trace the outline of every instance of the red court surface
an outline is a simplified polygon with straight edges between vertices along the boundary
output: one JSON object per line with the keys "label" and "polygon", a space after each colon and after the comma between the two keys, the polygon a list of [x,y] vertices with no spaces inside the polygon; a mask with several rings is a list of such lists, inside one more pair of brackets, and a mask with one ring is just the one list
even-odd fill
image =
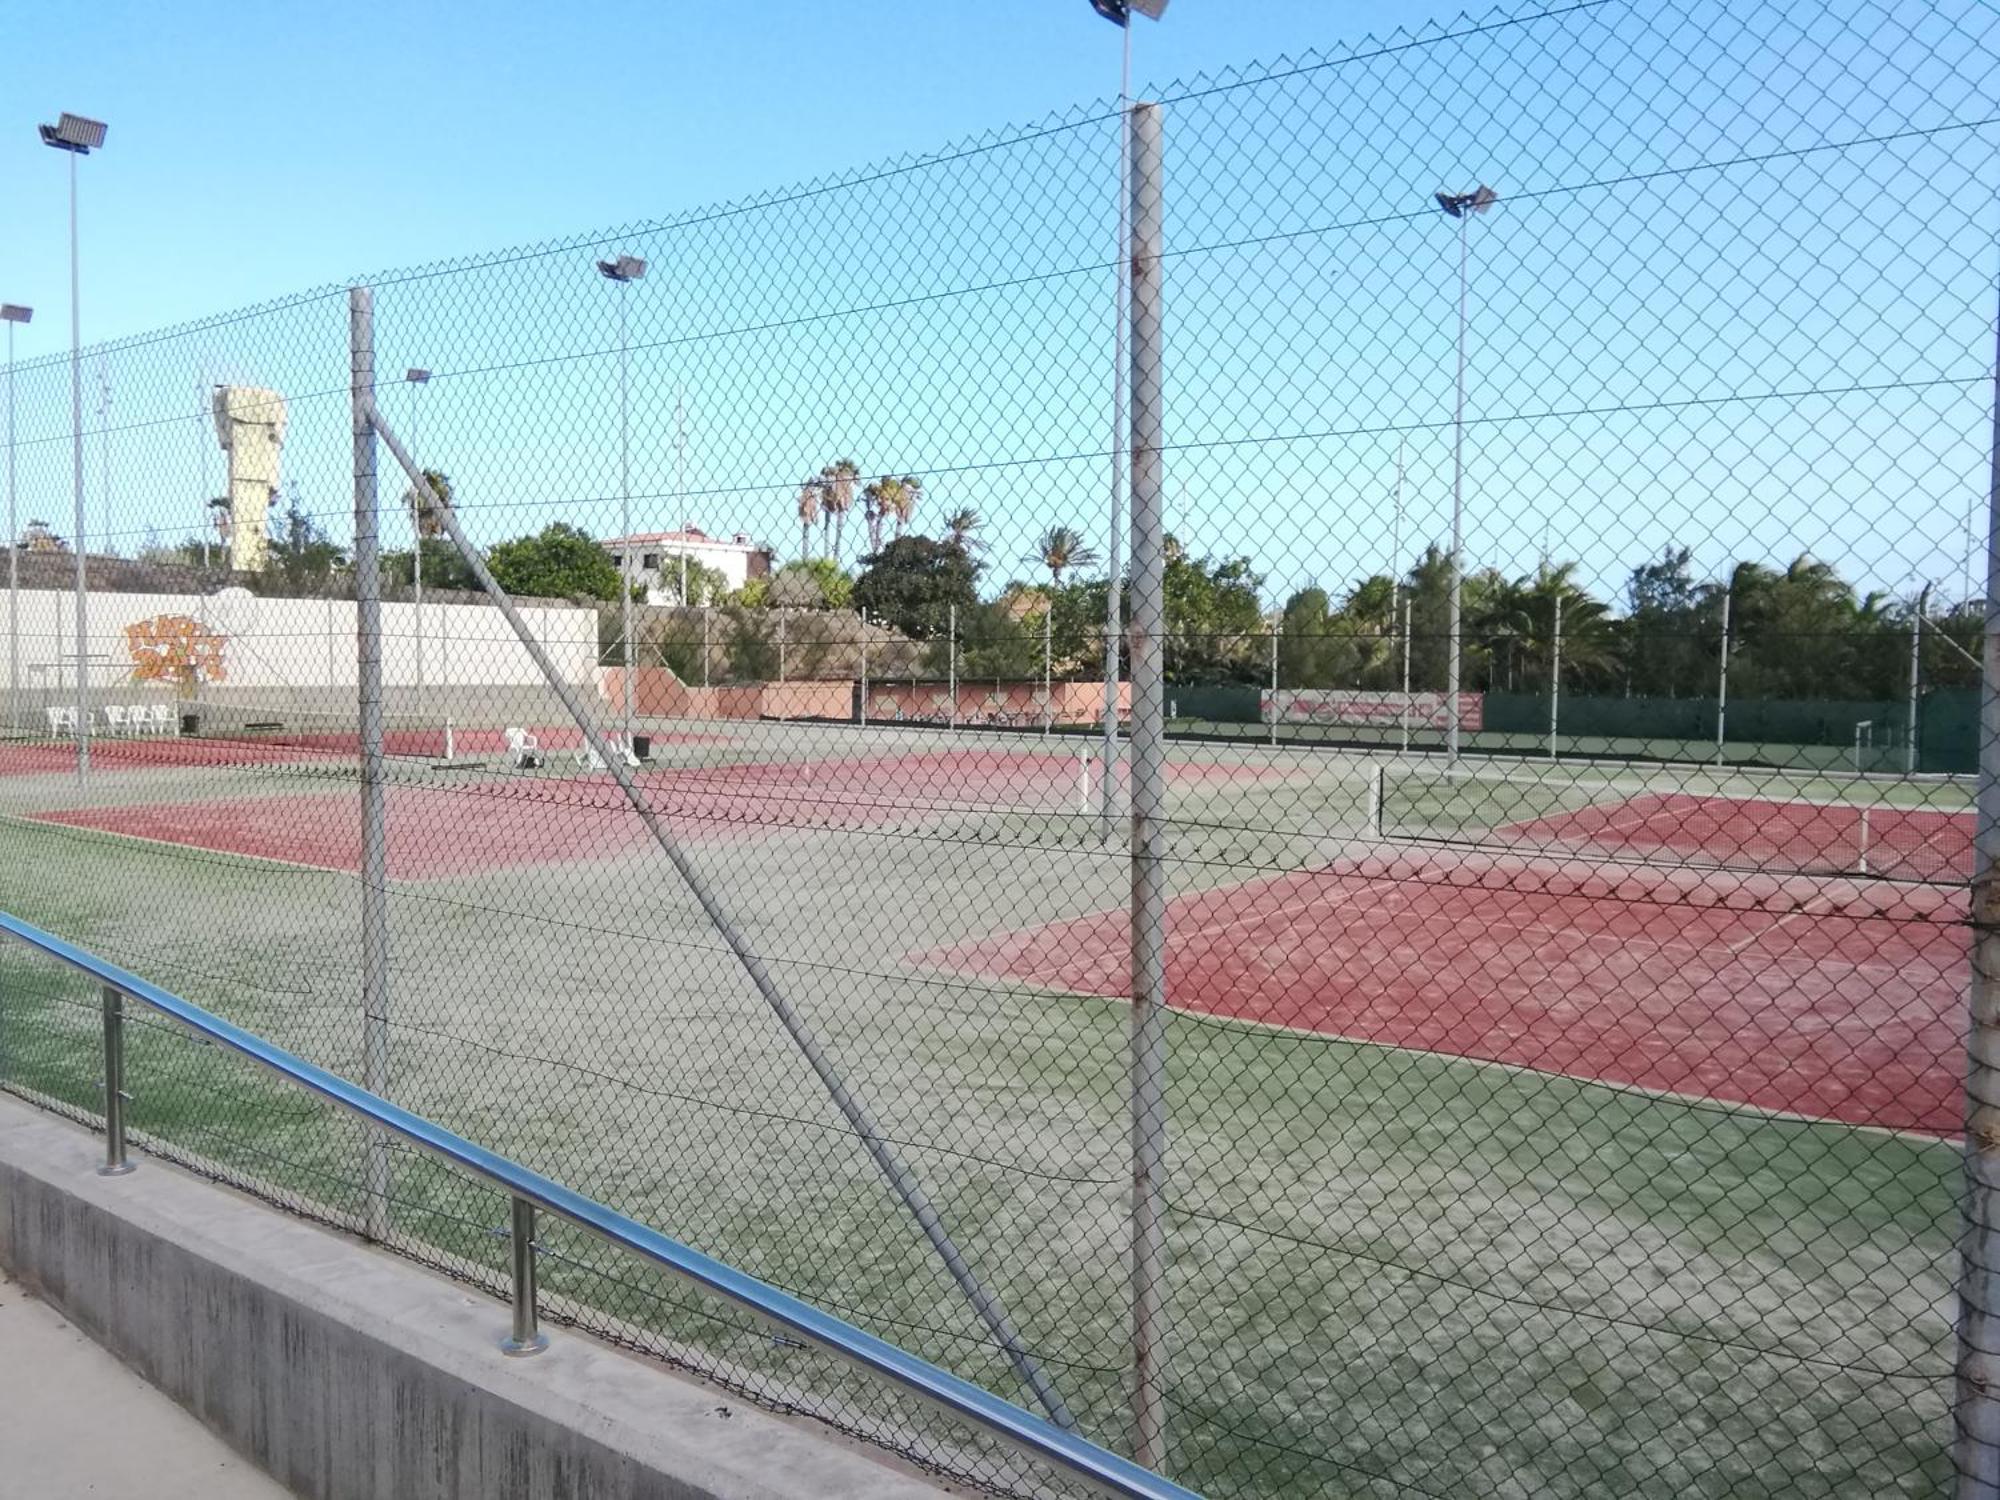
{"label": "red court surface", "polygon": [[1491,837],[1518,849],[1595,849],[1609,853],[1670,854],[1686,860],[1773,871],[1870,874],[1892,879],[1933,882],[1969,881],[1973,869],[1974,815],[1967,812],[1664,793],[1639,795],[1620,801],[1496,828]]}
{"label": "red court surface", "polygon": [[[755,763],[713,768],[641,771],[635,775],[653,809],[678,836],[700,843],[783,829],[862,829],[924,821],[973,807],[1059,810],[1076,805],[1076,766],[1064,757],[1000,752],[949,752],[814,762]],[[617,856],[650,838],[612,777],[602,772],[576,776],[537,774],[485,777],[453,786],[388,786],[390,878],[416,880]],[[43,811],[37,821],[335,870],[358,871],[360,852],[357,793],[344,791]],[[1180,783],[1269,779],[1281,774],[1261,768],[1172,767],[1169,778]]]}
{"label": "red court surface", "polygon": [[[359,737],[351,731],[278,731],[237,737],[175,736],[92,737],[89,750],[93,767],[109,770],[176,767],[245,767],[359,760]],[[0,776],[32,775],[73,770],[77,758],[74,744],[66,741],[0,742]],[[447,751],[443,726],[433,729],[389,729],[384,736],[385,753],[395,757],[442,759]],[[504,751],[504,731],[499,728],[468,728],[454,731],[451,748],[455,755],[492,757]],[[570,750],[582,743],[581,733],[572,727],[538,726],[531,730],[545,751]],[[655,744],[723,744],[733,742],[730,736],[678,733],[653,736]]]}
{"label": "red court surface", "polygon": [[[1171,903],[1168,978],[1173,1008],[1859,1124],[1950,1135],[1962,1125],[1962,1015],[1968,968],[1963,892],[1864,882],[1591,868],[1574,862],[1441,855],[1358,861],[1190,895]],[[922,965],[1094,995],[1127,995],[1128,916],[1121,909],[913,956]]]}
{"label": "red court surface", "polygon": [[[391,785],[386,789],[389,876],[406,880],[432,879],[619,855],[648,837],[636,816],[602,814],[578,816],[574,807],[514,798],[483,796],[448,789]],[[358,793],[351,791],[43,812],[35,820],[204,849],[347,872],[360,867]]]}

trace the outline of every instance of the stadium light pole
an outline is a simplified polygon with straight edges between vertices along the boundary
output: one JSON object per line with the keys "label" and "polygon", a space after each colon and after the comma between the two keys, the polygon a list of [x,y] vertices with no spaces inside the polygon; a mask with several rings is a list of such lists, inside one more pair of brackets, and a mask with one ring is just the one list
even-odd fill
{"label": "stadium light pole", "polygon": [[104,122],[62,112],[56,124],[38,126],[42,143],[68,154],[71,306],[71,373],[73,514],[75,570],[75,647],[77,663],[76,708],[77,771],[80,780],[88,777],[91,720],[86,678],[88,642],[86,611],[87,570],[85,536],[81,385],[77,165],[78,158],[103,146],[108,128]]}
{"label": "stadium light pole", "polygon": [[621,542],[620,552],[623,703],[624,736],[628,751],[632,741],[634,713],[634,678],[635,659],[632,640],[631,579],[632,530],[630,513],[628,296],[631,285],[645,276],[647,261],[624,253],[613,260],[596,262],[599,273],[616,286],[619,318],[620,450]]}
{"label": "stadium light pole", "polygon": [[[425,695],[425,640],[423,626],[423,599],[421,499],[415,486],[407,490],[413,536],[412,556],[415,650],[415,689],[416,709],[421,723]],[[422,463],[422,453],[418,443],[418,405],[415,388],[427,384],[433,373],[428,369],[412,367],[406,370],[405,383],[412,388],[410,403],[411,447]]]}
{"label": "stadium light pole", "polygon": [[1119,640],[1122,623],[1120,564],[1122,541],[1122,496],[1127,477],[1127,349],[1129,306],[1129,129],[1131,57],[1131,17],[1134,12],[1156,22],[1162,18],[1168,0],[1089,0],[1095,13],[1119,27],[1121,34],[1121,68],[1118,101],[1119,174],[1116,192],[1118,225],[1114,260],[1116,267],[1112,460],[1108,524],[1106,613],[1104,635],[1103,769],[1100,800],[1100,838],[1107,844],[1113,836],[1116,789],[1115,765],[1118,741]]}
{"label": "stadium light pole", "polygon": [[1448,687],[1447,756],[1449,765],[1455,769],[1460,759],[1462,662],[1463,500],[1463,442],[1467,360],[1469,231],[1472,215],[1484,213],[1497,199],[1496,192],[1482,183],[1473,192],[1458,194],[1436,191],[1434,198],[1445,215],[1458,221],[1459,233],[1457,368],[1453,430],[1454,435],[1451,568],[1448,614]]}
{"label": "stadium light pole", "polygon": [[0,320],[7,324],[7,448],[7,540],[8,556],[9,720],[10,732],[19,733],[19,681],[18,572],[19,538],[17,517],[15,391],[15,326],[32,321],[33,311],[29,306],[0,302]]}

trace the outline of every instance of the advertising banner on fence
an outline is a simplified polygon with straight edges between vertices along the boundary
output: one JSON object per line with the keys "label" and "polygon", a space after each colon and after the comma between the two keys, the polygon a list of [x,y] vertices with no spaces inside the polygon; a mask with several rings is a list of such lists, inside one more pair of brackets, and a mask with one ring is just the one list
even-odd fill
{"label": "advertising banner on fence", "polygon": [[[1380,726],[1393,729],[1406,723],[1413,728],[1445,729],[1450,719],[1450,695],[1436,692],[1410,693],[1349,690],[1264,690],[1260,696],[1263,722],[1293,723],[1346,727]],[[1459,722],[1462,732],[1476,732],[1483,727],[1483,699],[1480,693],[1459,694]]]}

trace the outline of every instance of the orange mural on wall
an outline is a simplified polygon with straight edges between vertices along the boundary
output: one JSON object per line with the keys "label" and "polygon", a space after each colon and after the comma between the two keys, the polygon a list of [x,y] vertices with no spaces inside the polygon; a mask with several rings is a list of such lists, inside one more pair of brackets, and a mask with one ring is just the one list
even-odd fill
{"label": "orange mural on wall", "polygon": [[203,625],[191,616],[162,614],[124,627],[133,668],[132,681],[155,681],[191,685],[196,682],[220,682],[228,679],[225,657],[226,636]]}

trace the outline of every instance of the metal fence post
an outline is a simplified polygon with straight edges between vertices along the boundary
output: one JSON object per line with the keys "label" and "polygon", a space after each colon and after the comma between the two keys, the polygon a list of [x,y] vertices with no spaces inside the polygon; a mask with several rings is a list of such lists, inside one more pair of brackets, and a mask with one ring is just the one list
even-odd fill
{"label": "metal fence post", "polygon": [[1165,1312],[1166,989],[1165,774],[1163,651],[1164,599],[1162,311],[1162,124],[1159,104],[1141,103],[1130,113],[1131,443],[1131,617],[1129,655],[1132,676],[1131,919],[1132,1032],[1131,1036],[1133,1443],[1136,1460],[1158,1470],[1165,1462],[1165,1380],[1161,1365]]}
{"label": "metal fence post", "polygon": [[1554,598],[1549,728],[1549,755],[1552,760],[1559,758],[1559,721],[1560,715],[1562,647],[1562,597],[1559,586]]}
{"label": "metal fence post", "polygon": [[1931,586],[1927,583],[1919,594],[1912,622],[1905,756],[1905,772],[1914,775],[1918,764],[1918,738],[1922,664],[1922,630]]}
{"label": "metal fence post", "polygon": [[858,611],[859,629],[860,683],[859,722],[864,726],[868,723],[869,677],[868,639],[867,631],[868,616],[865,608]]}
{"label": "metal fence post", "polygon": [[1043,700],[1042,707],[1043,733],[1045,738],[1051,733],[1053,716],[1052,631],[1054,596],[1052,592],[1044,612],[1043,651]]}
{"label": "metal fence post", "polygon": [[1270,692],[1269,725],[1269,745],[1275,749],[1278,742],[1279,703],[1279,649],[1277,625],[1274,620],[1268,627],[1269,643],[1269,670]]}
{"label": "metal fence post", "polygon": [[[1996,373],[1989,479],[1986,595],[1984,606],[1975,872],[1971,893],[1971,973],[1968,1010],[1963,1212],[1958,1299],[1954,1458],[1958,1500],[2000,1500],[2000,373]],[[1996,323],[1996,360],[2000,360],[2000,323]]]}
{"label": "metal fence post", "polygon": [[1733,575],[1724,595],[1721,622],[1721,644],[1718,674],[1718,694],[1716,720],[1716,757],[1718,764],[1723,762],[1725,754],[1729,654],[1731,641],[1731,610],[1733,598]]}
{"label": "metal fence post", "polygon": [[501,1342],[502,1353],[516,1357],[532,1355],[548,1348],[548,1337],[539,1331],[536,1250],[534,1241],[536,1214],[534,1203],[517,1195],[511,1199],[510,1256],[512,1299],[512,1325],[509,1337]]}
{"label": "metal fence post", "polygon": [[956,729],[958,722],[957,677],[957,607],[954,601],[949,608],[948,651],[948,693],[949,697],[948,716],[949,727]]}
{"label": "metal fence post", "polygon": [[123,996],[116,988],[107,985],[102,988],[102,1024],[106,1153],[105,1163],[97,1170],[100,1176],[122,1176],[135,1170],[127,1158],[123,1053]]}
{"label": "metal fence post", "polygon": [[[386,903],[386,815],[384,789],[381,620],[376,451],[372,419],[375,366],[372,288],[354,287],[349,294],[354,507],[354,570],[357,606],[357,683],[361,769],[361,835],[362,1083],[371,1093],[389,1096],[389,946]],[[381,1241],[389,1232],[390,1162],[387,1136],[377,1129],[368,1132],[363,1169],[363,1235]]]}

